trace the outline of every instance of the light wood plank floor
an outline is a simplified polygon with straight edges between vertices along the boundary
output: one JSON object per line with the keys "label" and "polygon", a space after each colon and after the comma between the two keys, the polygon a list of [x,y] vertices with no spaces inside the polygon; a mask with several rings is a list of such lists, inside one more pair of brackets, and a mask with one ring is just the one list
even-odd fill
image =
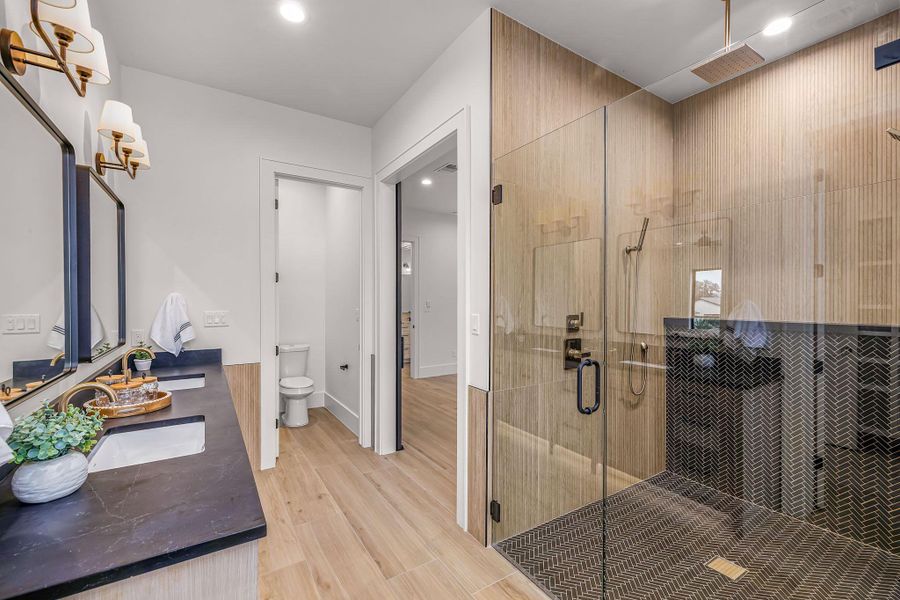
{"label": "light wood plank floor", "polygon": [[540,600],[546,596],[492,549],[483,548],[455,523],[455,424],[454,377],[405,381],[404,418],[404,451],[383,458],[358,446],[357,438],[324,409],[311,409],[309,426],[296,429],[280,428],[281,451],[276,468],[257,473],[257,482],[268,522],[268,536],[260,543],[260,597],[266,599],[356,599],[398,600],[417,599]]}

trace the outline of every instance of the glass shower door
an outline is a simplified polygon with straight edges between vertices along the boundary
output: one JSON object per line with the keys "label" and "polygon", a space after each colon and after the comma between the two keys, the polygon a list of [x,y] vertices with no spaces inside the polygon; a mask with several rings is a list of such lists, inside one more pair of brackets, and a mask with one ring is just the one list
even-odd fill
{"label": "glass shower door", "polygon": [[[604,110],[588,115],[498,159],[493,164],[494,184],[502,187],[502,202],[494,206],[492,222],[492,439],[491,454],[492,508],[491,531],[493,544],[521,568],[523,561],[542,562],[547,571],[564,567],[588,575],[600,590],[602,579],[602,520],[604,418],[602,399],[597,379],[605,359],[605,303]],[[578,510],[593,510],[597,534],[593,551],[582,555],[581,564],[566,564],[567,549],[563,538],[551,536],[540,542],[534,535],[538,528],[556,525],[561,517]],[[586,359],[600,362],[583,369],[581,412],[578,404],[579,365]]]}

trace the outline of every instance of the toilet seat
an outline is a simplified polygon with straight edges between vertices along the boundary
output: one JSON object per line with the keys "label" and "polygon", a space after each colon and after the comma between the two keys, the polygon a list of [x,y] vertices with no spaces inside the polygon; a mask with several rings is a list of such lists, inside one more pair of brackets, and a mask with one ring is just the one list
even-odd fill
{"label": "toilet seat", "polygon": [[301,377],[289,377],[281,379],[279,383],[282,388],[294,390],[301,390],[314,387],[314,381],[307,377],[299,376]]}

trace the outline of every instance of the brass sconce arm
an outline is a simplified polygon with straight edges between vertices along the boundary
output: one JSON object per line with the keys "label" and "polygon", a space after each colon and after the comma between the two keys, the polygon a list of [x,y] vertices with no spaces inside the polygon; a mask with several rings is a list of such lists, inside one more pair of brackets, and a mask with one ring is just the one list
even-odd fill
{"label": "brass sconce arm", "polygon": [[62,27],[55,27],[53,31],[60,43],[60,50],[57,49],[41,23],[38,13],[39,0],[30,0],[31,25],[50,52],[44,52],[24,47],[22,39],[16,31],[4,28],[0,33],[0,56],[5,67],[13,73],[20,76],[24,74],[28,65],[60,72],[65,75],[77,94],[81,97],[85,97],[87,83],[92,75],[89,69],[79,70],[77,80],[66,62],[65,55],[67,46],[73,35],[72,31]]}
{"label": "brass sconce arm", "polygon": [[127,147],[122,148],[121,144],[123,137],[121,133],[115,132],[113,134],[114,147],[113,150],[117,162],[107,161],[103,153],[98,151],[95,156],[95,170],[102,176],[107,169],[112,170],[125,171],[132,180],[136,178],[138,163],[130,160],[132,150]]}

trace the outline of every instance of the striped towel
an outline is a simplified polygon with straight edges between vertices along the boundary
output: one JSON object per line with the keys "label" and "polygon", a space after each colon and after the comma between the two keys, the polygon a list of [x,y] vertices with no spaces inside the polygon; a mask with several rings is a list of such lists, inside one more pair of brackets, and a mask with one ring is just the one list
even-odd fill
{"label": "striped towel", "polygon": [[186,303],[181,293],[173,292],[168,295],[163,302],[155,318],[150,331],[150,338],[161,348],[166,351],[178,356],[182,350],[185,343],[195,339],[195,334],[188,316]]}
{"label": "striped towel", "polygon": [[[65,315],[63,311],[59,316],[55,324],[48,335],[47,344],[48,346],[57,350],[64,350],[66,338],[65,319]],[[91,307],[91,347],[94,348],[105,339],[106,335],[104,326],[93,304]]]}

